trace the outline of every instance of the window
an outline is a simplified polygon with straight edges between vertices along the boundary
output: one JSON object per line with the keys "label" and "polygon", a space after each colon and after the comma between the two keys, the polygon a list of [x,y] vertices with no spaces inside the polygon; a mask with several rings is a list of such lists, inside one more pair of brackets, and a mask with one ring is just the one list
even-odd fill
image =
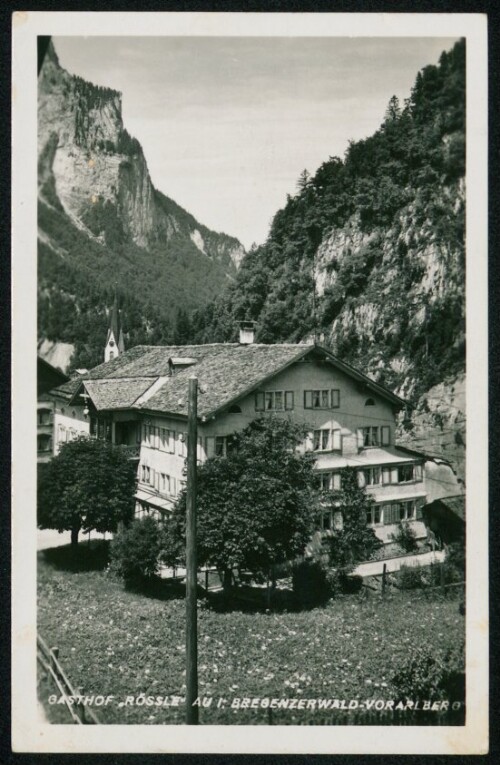
{"label": "window", "polygon": [[162,493],[167,494],[171,493],[170,483],[171,485],[171,478],[168,474],[160,473],[160,480],[159,489]]}
{"label": "window", "polygon": [[241,407],[237,405],[233,405],[228,409],[228,413],[241,413]]}
{"label": "window", "polygon": [[51,410],[46,409],[38,410],[38,425],[43,426],[50,425],[52,421],[52,414]]}
{"label": "window", "polygon": [[367,509],[366,520],[367,525],[377,525],[381,523],[381,505],[372,505],[368,511]]}
{"label": "window", "polygon": [[362,469],[358,473],[359,483],[360,487],[367,486],[372,486],[377,485],[381,483],[382,473],[381,469],[379,466]]}
{"label": "window", "polygon": [[313,451],[341,451],[341,433],[340,429],[336,429],[332,430],[328,429],[319,429],[313,431]]}
{"label": "window", "polygon": [[387,466],[382,469],[382,480],[383,484],[390,484],[407,483],[422,480],[422,465],[406,464],[392,467],[394,466]]}
{"label": "window", "polygon": [[321,531],[325,532],[337,530],[341,530],[343,526],[343,522],[342,513],[337,510],[330,510],[323,513],[320,519],[320,525]]}
{"label": "window", "polygon": [[367,426],[358,430],[358,448],[378,446],[386,446],[390,445],[390,426]]}
{"label": "window", "polygon": [[398,483],[411,482],[414,480],[414,466],[410,464],[411,465],[402,465],[398,467]]}
{"label": "window", "polygon": [[52,448],[52,437],[48,434],[41,434],[37,436],[37,448],[38,452],[51,452]]}
{"label": "window", "polygon": [[339,472],[322,472],[318,474],[319,480],[319,486],[320,490],[324,491],[341,490],[341,476]]}
{"label": "window", "polygon": [[235,451],[235,444],[234,439],[232,435],[225,436],[215,436],[215,452],[216,456],[226,456],[231,453]]}
{"label": "window", "polygon": [[399,502],[395,502],[382,505],[382,516],[384,525],[396,524],[402,521],[415,520],[417,516],[415,500],[408,500],[410,501]]}
{"label": "window", "polygon": [[365,406],[374,406],[375,404],[375,402],[373,398],[367,398],[365,402]]}
{"label": "window", "polygon": [[174,453],[175,449],[175,432],[169,429],[161,428],[160,431],[159,448],[163,451],[170,453]]}
{"label": "window", "polygon": [[293,410],[294,406],[293,391],[267,391],[265,392],[257,392],[255,395],[255,411],[274,411]]}
{"label": "window", "polygon": [[338,408],[340,405],[340,391],[337,389],[323,389],[319,390],[304,390],[304,408],[309,409],[323,409]]}

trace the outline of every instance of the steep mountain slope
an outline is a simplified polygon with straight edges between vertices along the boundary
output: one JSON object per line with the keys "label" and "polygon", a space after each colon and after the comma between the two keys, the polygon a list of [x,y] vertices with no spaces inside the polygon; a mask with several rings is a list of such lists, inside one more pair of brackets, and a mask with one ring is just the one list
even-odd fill
{"label": "steep mountain slope", "polygon": [[66,72],[59,64],[54,48],[50,45],[39,78],[38,119],[39,185],[39,271],[40,293],[39,334],[42,339],[77,343],[77,354],[91,354],[88,363],[97,352],[93,337],[85,336],[85,323],[96,313],[103,322],[101,332],[106,333],[105,306],[110,304],[115,288],[127,310],[126,327],[132,335],[129,341],[144,341],[172,335],[178,310],[202,305],[219,293],[225,283],[234,278],[245,250],[235,238],[209,230],[173,201],[154,188],[140,144],[127,133],[122,122],[121,97],[118,92],[96,86]]}
{"label": "steep mountain slope", "polygon": [[430,66],[420,72],[408,103],[402,108],[392,99],[381,127],[371,138],[350,145],[344,160],[332,157],[311,177],[305,172],[299,181],[299,190],[275,216],[267,243],[246,254],[234,285],[202,316],[194,316],[198,335],[233,337],[238,319],[247,318],[257,320],[257,339],[265,342],[299,340],[314,333],[321,334],[340,356],[355,363],[361,361],[368,372],[409,396],[441,381],[449,373],[463,369],[464,299],[465,142],[464,137],[465,101],[464,44],[459,42],[451,52],[443,54],[438,66]]}
{"label": "steep mountain slope", "polygon": [[424,393],[445,381],[448,388],[465,369],[465,43],[461,41],[440,57],[439,64],[427,67],[418,74],[410,97],[401,108],[396,97],[390,100],[381,128],[371,137],[350,145],[343,160],[331,156],[312,177],[305,170],[299,179],[297,194],[288,197],[286,206],[275,215],[267,242],[246,254],[235,281],[218,300],[192,317],[193,337],[196,341],[234,340],[239,319],[256,320],[256,338],[262,342],[298,341],[316,336],[341,356],[410,400],[421,414],[425,414]]}

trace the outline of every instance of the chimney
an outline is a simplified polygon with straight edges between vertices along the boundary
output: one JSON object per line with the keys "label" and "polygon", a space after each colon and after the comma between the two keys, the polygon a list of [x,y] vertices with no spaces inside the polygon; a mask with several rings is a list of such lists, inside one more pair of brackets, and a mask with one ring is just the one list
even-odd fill
{"label": "chimney", "polygon": [[239,337],[239,343],[242,345],[248,345],[254,343],[255,325],[256,322],[249,320],[240,322]]}

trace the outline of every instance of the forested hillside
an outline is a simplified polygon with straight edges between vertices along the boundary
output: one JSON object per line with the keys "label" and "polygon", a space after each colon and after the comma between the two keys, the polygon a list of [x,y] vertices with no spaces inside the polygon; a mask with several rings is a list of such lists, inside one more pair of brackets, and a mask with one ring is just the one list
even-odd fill
{"label": "forested hillside", "polygon": [[173,342],[182,336],[185,313],[212,300],[235,275],[244,251],[238,239],[209,230],[176,203],[154,188],[140,143],[128,134],[122,122],[121,95],[113,90],[97,86],[70,74],[61,67],[51,43],[39,77],[38,108],[38,275],[39,279],[38,328],[39,342],[71,343],[75,348],[71,367],[92,366],[101,362],[107,329],[107,314],[116,293],[123,313],[126,344]]}
{"label": "forested hillside", "polygon": [[337,354],[416,403],[426,390],[464,371],[465,317],[464,295],[465,281],[464,231],[465,219],[465,45],[463,40],[418,74],[410,97],[402,104],[392,97],[379,130],[371,137],[350,144],[343,159],[331,156],[312,176],[305,170],[298,180],[296,194],[288,196],[286,206],[275,215],[266,244],[253,249],[244,257],[236,279],[216,301],[191,316],[191,338],[199,342],[235,340],[239,319],[256,320],[256,339],[261,342],[298,341],[317,336]]}

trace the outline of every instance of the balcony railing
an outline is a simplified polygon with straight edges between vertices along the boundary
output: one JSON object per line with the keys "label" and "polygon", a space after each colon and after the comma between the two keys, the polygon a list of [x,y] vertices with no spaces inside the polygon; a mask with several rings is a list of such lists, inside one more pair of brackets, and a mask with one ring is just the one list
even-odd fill
{"label": "balcony railing", "polygon": [[125,450],[129,459],[140,459],[140,445],[129,445],[117,444],[124,450]]}

